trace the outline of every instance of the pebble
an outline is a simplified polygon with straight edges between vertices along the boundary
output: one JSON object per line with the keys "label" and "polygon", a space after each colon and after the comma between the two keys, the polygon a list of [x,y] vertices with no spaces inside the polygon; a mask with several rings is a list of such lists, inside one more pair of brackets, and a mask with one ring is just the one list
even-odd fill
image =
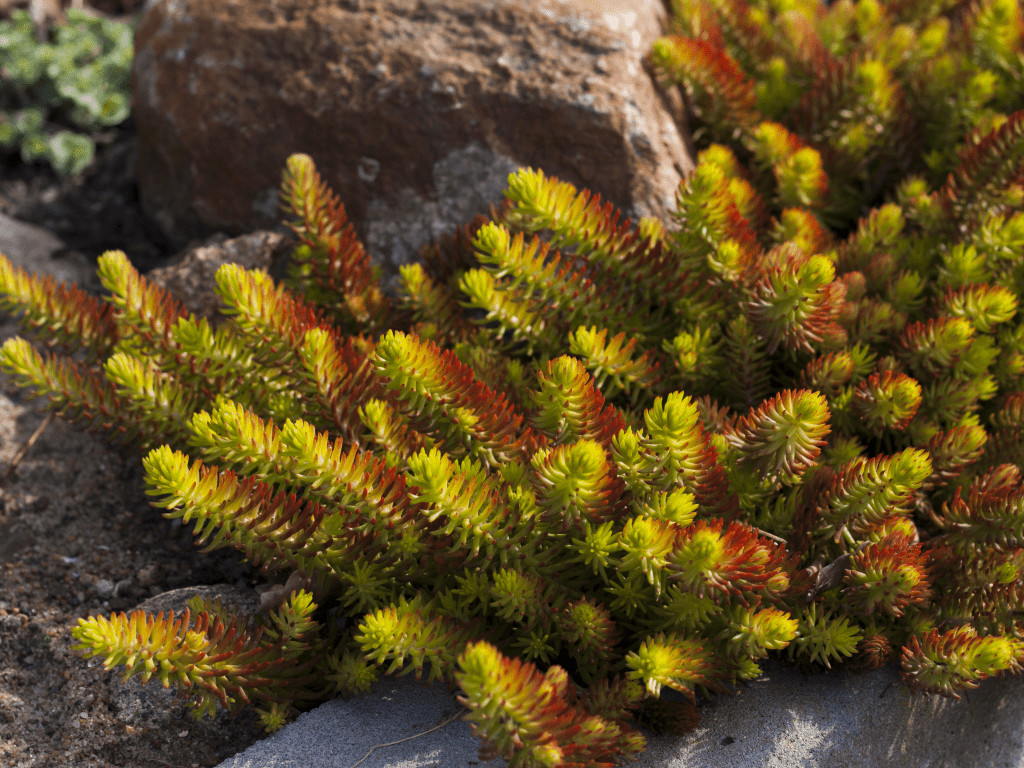
{"label": "pebble", "polygon": [[99,597],[104,598],[108,598],[114,594],[116,587],[115,583],[108,579],[97,579],[93,586],[94,590]]}
{"label": "pebble", "polygon": [[136,574],[136,581],[140,586],[147,587],[156,584],[159,578],[159,567],[155,564],[149,564],[139,569]]}

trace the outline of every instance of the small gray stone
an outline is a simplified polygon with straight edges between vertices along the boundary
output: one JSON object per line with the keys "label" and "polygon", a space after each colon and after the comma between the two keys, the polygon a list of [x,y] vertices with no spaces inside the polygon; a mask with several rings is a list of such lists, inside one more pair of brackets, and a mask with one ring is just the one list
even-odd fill
{"label": "small gray stone", "polygon": [[136,580],[139,585],[145,587],[150,587],[157,583],[160,575],[159,566],[155,564],[150,564],[139,569],[136,575]]}
{"label": "small gray stone", "polygon": [[[137,678],[131,678],[122,684],[111,680],[111,701],[120,719],[127,725],[142,727],[151,725],[172,709],[184,707],[175,688],[164,689],[157,678],[143,685]],[[253,589],[243,590],[231,585],[213,585],[181,588],[162,593],[140,603],[136,608],[151,614],[168,614],[173,610],[178,617],[186,609],[188,601],[195,596],[211,601],[219,598],[225,605],[237,607],[243,614],[255,612],[258,597]],[[226,712],[221,711],[218,716],[227,716]]]}
{"label": "small gray stone", "polygon": [[256,611],[258,604],[258,595],[254,589],[244,589],[228,584],[188,587],[171,590],[147,599],[138,605],[136,609],[155,614],[162,612],[166,614],[172,611],[180,615],[185,609],[189,600],[194,597],[199,597],[211,602],[220,599],[225,605],[235,607],[243,613],[250,614]]}
{"label": "small gray stone", "polygon": [[95,262],[77,252],[69,251],[63,241],[42,228],[17,220],[0,212],[0,252],[14,264],[30,273],[34,272],[51,275],[59,281],[74,283],[88,290],[97,290],[99,286],[95,273]]}
{"label": "small gray stone", "polygon": [[93,587],[96,594],[101,598],[105,599],[110,597],[114,594],[116,587],[115,583],[108,579],[99,579],[94,582]]}
{"label": "small gray stone", "polygon": [[167,290],[190,311],[211,320],[215,319],[222,303],[214,291],[216,270],[224,264],[237,264],[247,269],[255,269],[274,272],[294,246],[295,240],[279,232],[262,230],[229,240],[224,234],[215,235],[199,244],[187,249],[175,257],[166,265],[150,271],[146,277]]}

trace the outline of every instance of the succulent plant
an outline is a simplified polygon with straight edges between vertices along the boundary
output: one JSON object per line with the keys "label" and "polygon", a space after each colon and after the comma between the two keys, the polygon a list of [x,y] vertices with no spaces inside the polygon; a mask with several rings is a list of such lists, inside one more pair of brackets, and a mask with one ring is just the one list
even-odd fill
{"label": "succulent plant", "polygon": [[133,47],[131,26],[69,8],[66,23],[52,28],[53,40],[39,40],[29,12],[15,9],[8,20],[0,23],[0,153],[18,153],[24,162],[45,162],[62,175],[74,175],[88,166],[94,156],[97,136],[105,129],[123,122],[129,115]]}
{"label": "succulent plant", "polygon": [[[292,156],[283,175],[282,202],[299,242],[286,286],[231,264],[216,273],[224,318],[214,325],[187,312],[114,251],[99,259],[105,302],[0,262],[0,297],[42,341],[79,351],[76,357],[44,355],[20,338],[2,346],[0,365],[65,415],[118,433],[142,447],[148,491],[167,516],[189,522],[205,548],[234,547],[291,587],[285,602],[251,618],[198,602],[187,615],[90,617],[74,631],[82,652],[188,692],[200,713],[253,702],[271,729],[314,700],[365,692],[380,672],[424,676],[457,686],[487,755],[518,765],[600,766],[643,749],[637,723],[675,732],[693,726],[694,708],[659,699],[666,686],[687,695],[727,690],[760,674],[759,661],[776,653],[808,665],[899,663],[911,689],[949,695],[1024,664],[1024,474],[1024,333],[1016,311],[1024,280],[1024,125],[1020,12],[1014,3],[750,3],[677,2],[676,36],[658,41],[651,58],[664,78],[681,84],[699,122],[699,163],[679,189],[674,222],[628,222],[595,195],[527,168],[510,175],[504,206],[425,250],[421,261],[402,267],[397,296],[388,294],[339,203],[305,155]],[[988,96],[959,88],[982,79]],[[918,100],[917,86],[947,98]]]}

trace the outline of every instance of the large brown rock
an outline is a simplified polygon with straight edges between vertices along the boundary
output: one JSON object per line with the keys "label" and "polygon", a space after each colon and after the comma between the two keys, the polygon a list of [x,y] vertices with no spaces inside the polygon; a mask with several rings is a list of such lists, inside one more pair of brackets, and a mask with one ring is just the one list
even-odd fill
{"label": "large brown rock", "polygon": [[387,264],[406,262],[420,245],[486,208],[499,197],[510,171],[527,164],[599,192],[634,216],[667,212],[681,177],[692,165],[676,127],[643,65],[643,57],[665,19],[662,0],[196,0],[150,0],[138,28],[136,41],[134,114],[140,130],[139,177],[144,205],[170,236],[182,241],[220,230],[236,233],[270,225],[278,219],[276,191],[284,161],[291,152],[308,152],[343,200],[372,253]]}

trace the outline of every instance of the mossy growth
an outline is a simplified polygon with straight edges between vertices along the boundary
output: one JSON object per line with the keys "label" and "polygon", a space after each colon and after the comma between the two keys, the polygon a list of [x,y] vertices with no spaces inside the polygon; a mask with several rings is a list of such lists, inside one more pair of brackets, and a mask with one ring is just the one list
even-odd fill
{"label": "mossy growth", "polygon": [[[488,755],[522,766],[602,766],[643,749],[638,722],[673,732],[693,726],[694,708],[661,703],[666,686],[688,695],[727,690],[760,674],[760,660],[777,653],[811,666],[899,664],[909,687],[952,696],[991,675],[1020,672],[1024,652],[1024,329],[1016,310],[1024,284],[1024,129],[1021,18],[1014,3],[751,2],[677,2],[676,35],[658,42],[651,59],[664,77],[682,84],[698,123],[699,165],[679,188],[674,221],[629,223],[588,192],[526,168],[510,175],[504,206],[424,251],[422,261],[403,267],[397,296],[388,294],[337,201],[305,155],[288,160],[281,200],[300,243],[286,285],[232,265],[216,274],[224,317],[214,325],[185,311],[114,251],[99,259],[105,301],[0,264],[2,299],[44,343],[76,351],[75,358],[41,353],[23,339],[8,341],[0,354],[4,369],[67,416],[119,433],[143,448],[148,491],[167,516],[193,524],[200,545],[234,548],[294,588],[281,604],[253,617],[198,603],[184,616],[89,617],[74,632],[82,652],[183,689],[201,712],[253,703],[273,729],[313,701],[365,692],[379,673],[411,674],[456,685]],[[970,94],[956,84],[988,83]]]}

